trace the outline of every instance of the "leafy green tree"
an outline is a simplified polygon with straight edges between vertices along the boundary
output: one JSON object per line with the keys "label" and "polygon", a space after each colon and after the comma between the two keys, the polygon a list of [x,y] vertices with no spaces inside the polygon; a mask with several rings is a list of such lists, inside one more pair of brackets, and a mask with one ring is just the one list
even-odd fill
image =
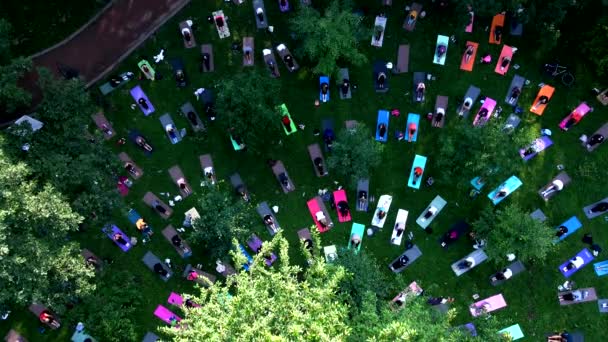
{"label": "leafy green tree", "polygon": [[340,283],[340,290],[351,304],[354,309],[360,308],[366,293],[370,292],[380,298],[387,297],[388,289],[388,280],[383,272],[380,271],[381,267],[374,259],[363,252],[355,254],[353,249],[341,253],[335,263],[343,267],[347,271],[347,275]]}
{"label": "leafy green tree", "polygon": [[219,123],[225,131],[229,131],[242,139],[249,149],[255,153],[265,153],[278,143],[279,138],[283,136],[280,117],[277,110],[279,104],[280,82],[270,77],[266,74],[262,75],[258,70],[250,73],[236,73],[226,78],[218,85],[217,108],[219,114],[222,118]]}
{"label": "leafy green tree", "polygon": [[371,38],[372,30],[363,26],[360,17],[353,13],[350,1],[332,0],[325,10],[324,15],[312,7],[308,6],[301,7],[297,15],[290,20],[290,28],[296,35],[297,39],[301,40],[301,46],[296,52],[302,56],[306,56],[310,60],[316,64],[313,69],[313,73],[331,75],[338,71],[338,62],[359,66],[367,63],[367,57],[358,49],[360,40]]}
{"label": "leafy green tree", "polygon": [[488,181],[501,181],[515,172],[522,165],[516,162],[518,157],[517,150],[528,145],[537,137],[538,132],[529,127],[519,128],[512,134],[506,134],[503,130],[503,123],[498,120],[490,120],[484,127],[474,127],[468,123],[463,123],[459,128],[454,130],[448,135],[440,135],[438,156],[434,160],[438,168],[442,170],[441,176],[444,181],[459,179],[461,184],[467,186],[470,179],[475,176],[479,176]]}
{"label": "leafy green tree", "polygon": [[375,142],[371,135],[370,130],[363,123],[358,123],[354,129],[348,130],[343,130],[338,133],[332,147],[332,152],[328,159],[329,168],[337,175],[344,178],[352,185],[356,185],[358,179],[363,178],[368,178],[372,169],[378,167],[382,160],[383,145]]}
{"label": "leafy green tree", "polygon": [[588,39],[585,39],[583,43],[584,54],[590,62],[596,65],[597,76],[602,77],[608,76],[608,17],[603,16],[593,30],[590,31],[588,35]]}
{"label": "leafy green tree", "polygon": [[5,111],[11,113],[20,108],[29,105],[31,101],[31,95],[16,84],[22,76],[32,68],[32,64],[29,59],[20,57],[12,60],[11,47],[11,41],[12,37],[11,32],[12,28],[9,22],[0,18],[0,109]]}
{"label": "leafy green tree", "polygon": [[[278,233],[272,241],[264,245],[261,254],[271,250],[279,256],[273,269],[265,266],[264,259],[258,254],[249,272],[241,272],[227,279],[228,286],[213,285],[210,289],[201,288],[194,301],[200,304],[201,308],[187,311],[182,324],[188,325],[188,329],[161,329],[175,341],[221,341],[236,340],[241,341],[264,340],[282,341],[301,340],[342,341],[351,331],[346,322],[347,308],[336,296],[339,283],[345,272],[340,268],[329,271],[323,262],[313,262],[298,281],[300,267],[289,265],[288,242]],[[238,258],[234,264],[238,264],[243,260]],[[230,288],[234,289],[231,293],[227,292]]]}
{"label": "leafy green tree", "polygon": [[472,225],[473,230],[478,238],[485,240],[487,245],[485,250],[489,258],[500,264],[504,262],[506,255],[513,252],[522,262],[536,262],[545,260],[547,256],[554,248],[555,231],[545,223],[530,217],[529,213],[524,211],[516,205],[510,205],[505,208],[494,211],[493,208],[487,207],[482,210],[479,217]]}
{"label": "leafy green tree", "polygon": [[225,257],[231,249],[233,239],[237,239],[241,242],[251,234],[251,225],[256,222],[256,217],[250,204],[237,198],[225,189],[225,183],[221,182],[213,186],[204,188],[199,203],[200,207],[205,209],[200,212],[202,217],[193,221],[193,229],[191,237],[193,241],[201,244],[205,250],[213,258],[218,258]]}
{"label": "leafy green tree", "polygon": [[[0,224],[0,282],[2,286],[0,293],[0,304],[13,303],[24,306],[36,301],[60,310],[66,302],[75,297],[89,293],[95,288],[90,282],[94,274],[83,262],[78,245],[67,240],[68,233],[76,231],[83,218],[73,211],[64,197],[51,185],[32,180],[32,174],[27,166],[21,162],[15,162],[9,158],[0,147]],[[0,143],[6,139],[3,134],[0,138]]]}
{"label": "leafy green tree", "polygon": [[75,306],[70,315],[71,323],[83,322],[88,333],[92,336],[101,338],[105,341],[130,341],[137,340],[141,332],[137,317],[139,309],[145,303],[144,298],[145,293],[141,291],[141,280],[135,277],[132,273],[124,268],[105,272],[98,282],[97,290],[89,295],[83,296],[79,305]]}

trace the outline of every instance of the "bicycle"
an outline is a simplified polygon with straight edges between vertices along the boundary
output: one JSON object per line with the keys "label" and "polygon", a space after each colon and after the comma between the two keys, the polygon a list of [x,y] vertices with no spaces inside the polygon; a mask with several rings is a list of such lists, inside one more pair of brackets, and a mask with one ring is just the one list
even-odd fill
{"label": "bicycle", "polygon": [[560,65],[556,62],[557,63],[548,63],[544,65],[544,71],[550,76],[554,78],[561,75],[560,79],[563,85],[570,87],[575,82],[575,78],[573,74],[569,71],[567,67]]}

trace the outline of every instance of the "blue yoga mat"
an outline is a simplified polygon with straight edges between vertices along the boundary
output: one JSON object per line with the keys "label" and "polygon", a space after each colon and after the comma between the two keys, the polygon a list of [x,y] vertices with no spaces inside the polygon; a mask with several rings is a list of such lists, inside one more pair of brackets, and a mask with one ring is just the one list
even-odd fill
{"label": "blue yoga mat", "polygon": [[135,224],[141,217],[141,216],[138,212],[133,209],[131,209],[128,213],[128,218],[131,223]]}
{"label": "blue yoga mat", "polygon": [[[375,137],[376,141],[385,142],[386,142],[388,137],[389,117],[389,112],[385,110],[379,110],[378,113],[377,125],[376,130],[376,135]],[[379,136],[379,125],[381,124],[385,124],[386,126],[386,133],[384,137]]]}
{"label": "blue yoga mat", "polygon": [[[322,102],[328,102],[330,99],[329,80],[330,82],[329,77],[325,76],[320,76],[319,79],[319,100]],[[323,101],[322,86],[323,83],[326,83],[328,86],[326,101]]]}
{"label": "blue yoga mat", "polygon": [[419,155],[416,155],[413,162],[408,181],[408,186],[417,189],[419,189],[422,182],[423,175],[421,175],[416,184],[413,184],[414,176],[414,171],[415,167],[420,167],[423,169],[423,173],[424,175],[424,171],[427,160],[427,157]]}
{"label": "blue yoga mat", "polygon": [[[523,183],[520,179],[515,176],[511,176],[510,178],[506,180],[503,184],[500,185],[490,193],[489,193],[487,197],[491,200],[494,205],[496,205],[506,198],[522,185]],[[493,199],[495,195],[504,185],[508,190],[510,192],[504,197],[496,198],[498,199]]]}
{"label": "blue yoga mat", "polygon": [[594,269],[597,275],[597,276],[601,276],[608,275],[608,260],[604,260],[606,261],[599,262],[594,264]]}
{"label": "blue yoga mat", "polygon": [[420,115],[419,114],[409,113],[408,115],[407,124],[406,122],[405,136],[404,140],[408,140],[409,134],[409,126],[411,122],[415,123],[417,128],[415,133],[412,138],[413,143],[417,140],[418,133],[420,129],[419,124],[420,119]]}
{"label": "blue yoga mat", "polygon": [[[579,219],[575,216],[573,216],[563,223],[561,225],[565,226],[568,230],[568,232],[560,237],[554,242],[558,242],[563,240],[578,230],[582,227],[582,224]],[[560,227],[559,226],[555,228],[557,229],[556,230]]]}
{"label": "blue yoga mat", "polygon": [[477,183],[477,181],[481,178],[479,177],[474,177],[470,182],[473,187],[477,190],[481,190],[485,184],[485,182],[483,182],[480,184]]}

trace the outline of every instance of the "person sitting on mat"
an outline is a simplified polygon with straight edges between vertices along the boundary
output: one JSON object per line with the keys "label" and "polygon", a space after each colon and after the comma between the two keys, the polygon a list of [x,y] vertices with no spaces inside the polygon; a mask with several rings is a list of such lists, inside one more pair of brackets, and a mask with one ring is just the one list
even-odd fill
{"label": "person sitting on mat", "polygon": [[59,328],[60,324],[54,316],[48,310],[44,310],[39,314],[39,318],[40,322],[47,324],[54,327],[55,328]]}
{"label": "person sitting on mat", "polygon": [[263,23],[265,20],[264,16],[264,12],[262,8],[260,7],[259,6],[256,10],[256,16],[261,23]]}
{"label": "person sitting on mat", "polygon": [[499,191],[497,191],[492,199],[495,200],[501,198],[503,198],[507,196],[509,192],[509,190],[507,187],[503,186]]}
{"label": "person sitting on mat", "polygon": [[468,257],[456,265],[459,270],[463,270],[474,267],[475,265],[475,259],[471,257]]}
{"label": "person sitting on mat", "polygon": [[385,124],[383,123],[382,123],[378,125],[378,134],[381,140],[384,140],[386,135],[387,128]]}
{"label": "person sitting on mat", "polygon": [[290,118],[286,115],[284,115],[281,120],[282,123],[287,131],[292,131],[291,127],[290,127],[292,122]]}
{"label": "person sitting on mat", "polygon": [[357,234],[356,233],[351,235],[351,244],[353,248],[358,248],[361,242],[361,237]]}
{"label": "person sitting on mat", "polygon": [[600,144],[604,141],[605,137],[601,134],[595,134],[591,136],[587,143],[587,147],[590,148],[598,144]]}
{"label": "person sitting on mat", "polygon": [[143,218],[139,218],[136,222],[136,228],[142,233],[151,235],[151,229],[149,225],[145,222]]}
{"label": "person sitting on mat", "polygon": [[316,219],[322,227],[322,228],[326,228],[329,226],[329,222],[324,214],[324,212],[323,211],[319,211],[315,213],[315,215]]}
{"label": "person sitting on mat", "polygon": [[442,304],[446,304],[454,302],[454,298],[448,297],[432,297],[427,300],[427,303],[433,306]]}
{"label": "person sitting on mat", "polygon": [[435,117],[432,123],[433,128],[434,127],[438,127],[442,120],[445,114],[445,112],[444,108],[437,108]]}
{"label": "person sitting on mat", "polygon": [[414,175],[412,182],[415,186],[417,183],[417,182],[422,175],[424,170],[421,167],[417,166],[416,166],[413,173]]}
{"label": "person sitting on mat", "polygon": [[358,196],[358,197],[359,206],[362,208],[366,205],[367,201],[367,192],[365,191],[359,191]]}
{"label": "person sitting on mat", "polygon": [[411,142],[413,138],[416,133],[417,129],[417,126],[415,122],[411,122],[409,125],[408,130],[408,142]]}
{"label": "person sitting on mat", "polygon": [[139,173],[135,167],[131,163],[127,162],[124,167],[125,167],[126,170],[135,177],[139,176]]}
{"label": "person sitting on mat", "polygon": [[325,102],[327,101],[327,97],[329,88],[329,85],[325,82],[324,81],[321,85],[321,87],[322,101]]}
{"label": "person sitting on mat", "polygon": [[176,183],[178,184],[179,189],[185,193],[186,194],[190,194],[191,192],[191,190],[187,185],[184,178],[179,178]]}
{"label": "person sitting on mat", "polygon": [[142,136],[138,135],[135,139],[136,144],[140,147],[145,150],[145,151],[152,152],[153,149],[152,148]]}
{"label": "person sitting on mat", "polygon": [[405,266],[409,263],[409,257],[408,257],[405,255],[401,255],[396,261],[391,264],[391,268],[394,270],[401,268]]}
{"label": "person sitting on mat", "polygon": [[537,149],[536,144],[532,144],[532,145],[525,149],[523,153],[524,158],[525,157],[538,152]]}
{"label": "person sitting on mat", "polygon": [[350,82],[347,78],[343,79],[341,86],[341,89],[343,96],[346,96],[348,93],[350,86]]}
{"label": "person sitting on mat", "polygon": [[444,235],[441,240],[441,245],[442,247],[446,247],[449,243],[456,241],[459,237],[460,236],[458,231],[456,230],[452,230],[444,234]]}
{"label": "person sitting on mat", "polygon": [[119,244],[127,246],[128,244],[128,242],[124,239],[123,235],[119,233],[115,233],[113,236],[113,240],[119,243]]}
{"label": "person sitting on mat", "polygon": [[215,184],[215,175],[213,167],[210,166],[206,166],[203,171],[205,176],[210,183],[211,181],[211,184]]}
{"label": "person sitting on mat", "polygon": [[338,210],[341,216],[347,216],[349,213],[349,207],[347,202],[345,201],[339,201],[337,205]]}
{"label": "person sitting on mat", "polygon": [[154,200],[152,203],[152,207],[157,210],[160,214],[165,215],[167,214],[167,210],[158,200]]}
{"label": "person sitting on mat", "polygon": [[142,64],[142,69],[144,73],[149,73],[150,71],[148,67],[146,67],[148,66],[144,64],[143,66]]}
{"label": "person sitting on mat", "polygon": [[418,13],[416,10],[411,10],[407,18],[407,22],[406,25],[409,26],[413,25],[417,19]]}
{"label": "person sitting on mat", "polygon": [[293,58],[291,54],[287,54],[287,55],[283,57],[284,62],[287,64],[288,67],[292,72],[295,68],[295,64]]}
{"label": "person sitting on mat", "polygon": [[142,97],[137,100],[138,104],[145,110],[149,110],[149,106],[145,98]]}
{"label": "person sitting on mat", "polygon": [[562,181],[558,179],[552,181],[551,185],[541,192],[541,196],[546,197],[551,193],[560,191],[563,189],[564,185]]}
{"label": "person sitting on mat", "polygon": [[586,298],[588,294],[587,290],[584,293],[580,290],[575,290],[573,291],[559,295],[559,300],[562,301],[580,301]]}
{"label": "person sitting on mat", "polygon": [[575,111],[566,122],[564,128],[565,132],[566,131],[572,126],[577,123],[582,119],[583,115],[577,111]]}
{"label": "person sitting on mat", "polygon": [[422,82],[421,82],[417,84],[416,91],[416,100],[418,101],[422,101],[425,91],[425,84]]}
{"label": "person sitting on mat", "polygon": [[513,104],[518,98],[521,93],[521,91],[519,87],[516,86],[512,88],[508,102],[509,104]]}
{"label": "person sitting on mat", "polygon": [[438,208],[434,206],[431,205],[424,215],[421,221],[424,222],[428,219],[430,218],[438,212]]}
{"label": "person sitting on mat", "polygon": [[475,51],[475,47],[472,45],[467,45],[465,52],[465,64],[468,64],[472,56]]}
{"label": "person sitting on mat", "polygon": [[379,89],[384,89],[385,85],[386,78],[386,74],[383,72],[379,72],[377,78],[377,85]]}
{"label": "person sitting on mat", "polygon": [[494,31],[494,37],[495,41],[500,41],[501,39],[503,28],[502,26],[495,26]]}
{"label": "person sitting on mat", "polygon": [[281,183],[287,190],[291,190],[292,187],[288,177],[287,177],[286,173],[282,172],[284,173],[279,174],[279,179]]}
{"label": "person sitting on mat", "polygon": [[197,272],[193,270],[192,270],[188,273],[187,278],[187,280],[191,281],[195,281],[199,276]]}
{"label": "person sitting on mat", "polygon": [[479,120],[486,120],[488,118],[489,114],[489,112],[487,108],[481,108],[479,114]]}
{"label": "person sitting on mat", "polygon": [[165,278],[169,278],[170,275],[169,274],[163,266],[159,263],[155,263],[153,266],[153,268],[154,272],[160,275]]}
{"label": "person sitting on mat", "polygon": [[277,231],[277,228],[274,220],[272,216],[268,214],[263,217],[263,222],[275,232]]}
{"label": "person sitting on mat", "polygon": [[469,307],[473,310],[475,316],[478,316],[487,313],[491,310],[492,307],[490,303],[484,302],[479,305],[473,304]]}
{"label": "person sitting on mat", "polygon": [[549,100],[549,98],[547,96],[543,95],[541,96],[540,96],[538,101],[533,107],[533,109],[536,109],[538,106],[547,104]]}
{"label": "person sitting on mat", "polygon": [[568,233],[568,228],[564,226],[560,226],[557,231],[556,236],[557,237],[559,238]]}
{"label": "person sitting on mat", "polygon": [[577,269],[584,265],[585,262],[583,258],[579,256],[574,257],[576,258],[571,259],[567,265],[562,270],[566,272],[574,269]]}
{"label": "person sitting on mat", "polygon": [[500,70],[503,71],[507,68],[511,61],[511,58],[507,56],[506,56],[504,57],[503,58],[500,66]]}
{"label": "person sitting on mat", "polygon": [[326,173],[324,169],[323,160],[321,157],[316,157],[313,161],[318,173],[321,175],[325,175]]}
{"label": "person sitting on mat", "polygon": [[183,28],[181,32],[183,37],[186,42],[190,42],[192,38],[189,28]]}
{"label": "person sitting on mat", "polygon": [[512,277],[513,273],[512,272],[509,268],[504,268],[502,271],[498,272],[490,278],[492,282],[501,281],[507,280]]}
{"label": "person sitting on mat", "polygon": [[595,205],[590,209],[588,211],[589,214],[600,213],[602,213],[608,211],[608,202],[601,202]]}
{"label": "person sitting on mat", "polygon": [[209,53],[203,53],[202,56],[202,70],[209,70],[210,68],[210,64],[211,58]]}
{"label": "person sitting on mat", "polygon": [[250,200],[250,198],[248,194],[244,185],[239,185],[236,190],[237,194],[244,200],[247,202],[251,201]]}

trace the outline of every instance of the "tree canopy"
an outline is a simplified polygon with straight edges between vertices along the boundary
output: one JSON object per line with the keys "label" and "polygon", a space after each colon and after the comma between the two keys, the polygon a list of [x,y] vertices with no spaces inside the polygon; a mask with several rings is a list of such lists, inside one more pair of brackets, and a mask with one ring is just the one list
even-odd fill
{"label": "tree canopy", "polygon": [[4,110],[9,113],[13,112],[19,108],[29,105],[31,100],[31,95],[26,91],[16,84],[22,76],[32,68],[32,64],[30,60],[22,57],[12,59],[11,47],[12,31],[10,23],[4,19],[0,18],[0,110]]}
{"label": "tree canopy", "polygon": [[311,6],[302,6],[298,14],[290,20],[290,28],[301,42],[300,47],[295,51],[301,56],[306,56],[314,65],[313,72],[317,74],[334,75],[338,70],[338,62],[359,66],[367,63],[367,57],[359,51],[359,40],[371,38],[372,31],[362,25],[361,18],[352,11],[351,1],[339,0],[332,0],[325,10],[323,15]]}

